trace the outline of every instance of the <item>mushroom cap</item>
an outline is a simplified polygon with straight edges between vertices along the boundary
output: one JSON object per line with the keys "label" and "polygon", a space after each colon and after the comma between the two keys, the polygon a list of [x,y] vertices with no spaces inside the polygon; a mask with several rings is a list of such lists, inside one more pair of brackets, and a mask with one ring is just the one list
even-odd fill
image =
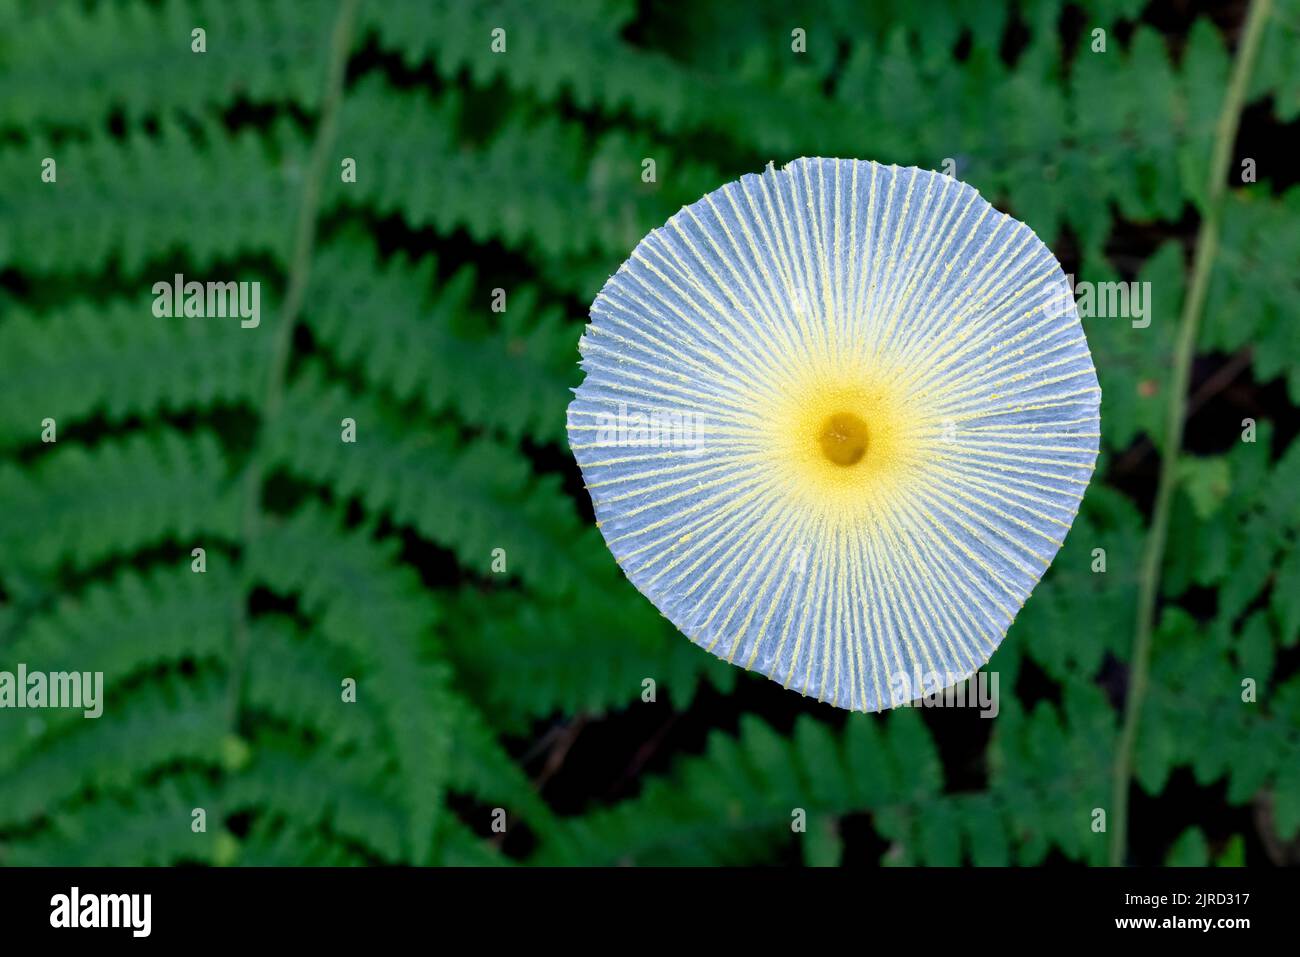
{"label": "mushroom cap", "polygon": [[1070,288],[1055,257],[1028,227],[994,208],[967,184],[935,172],[853,160],[806,158],[723,185],[645,236],[595,299],[580,349],[585,377],[568,409],[568,434],[605,540],[629,580],[689,639],[719,657],[838,707],[877,712],[966,679],[988,660],[1065,538],[1089,481],[1098,451],[1100,389]]}

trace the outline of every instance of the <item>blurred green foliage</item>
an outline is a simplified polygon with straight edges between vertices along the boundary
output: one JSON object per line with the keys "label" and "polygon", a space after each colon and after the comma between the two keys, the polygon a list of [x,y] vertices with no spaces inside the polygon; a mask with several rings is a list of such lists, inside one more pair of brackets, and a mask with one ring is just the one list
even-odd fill
{"label": "blurred green foliage", "polygon": [[[1107,807],[1135,616],[1139,560],[1163,428],[1176,328],[1239,21],[1159,23],[1142,2],[830,2],[794,14],[787,4],[373,0],[161,0],[153,2],[2,0],[0,13],[0,669],[104,671],[108,700],[98,721],[67,711],[0,711],[0,864],[727,863],[841,860],[849,820],[866,820],[882,864],[1104,862],[1092,809]],[[1104,395],[1100,470],[1063,550],[988,668],[1001,674],[1001,714],[970,741],[975,712],[938,719],[916,710],[846,717],[776,690],[786,710],[747,706],[753,679],[689,645],[623,579],[586,514],[562,434],[585,305],[645,232],[729,178],[802,155],[851,156],[939,169],[943,163],[1040,233],[1081,281],[1150,281],[1152,324],[1085,320]],[[1231,188],[1198,346],[1204,402],[1227,412],[1194,420],[1179,469],[1147,698],[1135,749],[1135,789],[1187,828],[1142,845],[1149,864],[1284,862],[1300,829],[1300,442],[1300,199],[1293,159],[1258,155],[1258,183]],[[638,709],[720,716],[706,746],[659,761],[626,793],[558,808],[532,746]],[[1300,2],[1276,4],[1245,101],[1265,139],[1300,124]],[[152,317],[150,287],[172,278],[263,281],[262,324]],[[1261,411],[1253,445],[1213,386],[1235,361]],[[339,442],[341,419],[357,421],[357,443]],[[207,572],[191,572],[191,548],[206,548]],[[57,420],[57,444],[40,442],[44,418]],[[357,680],[357,703],[341,702],[342,679]],[[791,53],[793,28],[806,30],[807,53]],[[1242,703],[1242,678],[1258,682],[1257,701]],[[41,181],[43,158],[57,160],[57,182]],[[807,833],[791,833],[793,809],[807,812]],[[492,831],[495,808],[505,809],[509,836]],[[191,52],[193,28],[206,30],[206,53]],[[356,183],[341,180],[343,157],[356,160]],[[489,309],[496,288],[509,294],[504,314]]]}

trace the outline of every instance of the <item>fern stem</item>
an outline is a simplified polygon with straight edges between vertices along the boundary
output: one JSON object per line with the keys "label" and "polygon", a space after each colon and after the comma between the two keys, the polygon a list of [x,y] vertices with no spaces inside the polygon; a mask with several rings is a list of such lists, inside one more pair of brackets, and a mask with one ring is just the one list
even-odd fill
{"label": "fern stem", "polygon": [[[322,186],[336,135],[357,0],[340,0],[331,36],[325,88],[317,130],[299,204],[286,294],[272,344],[258,437],[245,477],[242,523],[243,542],[247,549],[258,535],[261,522],[261,493],[265,470],[263,437],[279,416],[293,337],[311,272]],[[249,639],[246,588],[238,590],[228,702],[229,723],[232,730],[237,730],[243,671]]]}
{"label": "fern stem", "polygon": [[309,280],[315,242],[322,184],[337,130],[339,106],[341,101],[357,0],[341,0],[333,31],[326,87],[312,155],[305,179],[295,232],[295,238],[287,292],[273,346],[264,410],[263,422],[272,421],[277,417],[282,399],[283,387],[293,335]]}
{"label": "fern stem", "polygon": [[1112,778],[1112,825],[1110,829],[1109,864],[1121,866],[1126,858],[1128,805],[1134,753],[1144,699],[1148,689],[1150,658],[1161,572],[1167,540],[1169,518],[1187,409],[1187,396],[1198,331],[1218,247],[1222,210],[1227,190],[1228,171],[1248,84],[1272,0],[1252,0],[1215,133],[1206,204],[1196,239],[1191,281],[1179,321],[1165,429],[1164,454],[1160,469],[1151,527],[1145,545],[1140,574],[1135,636],[1130,665],[1130,678]]}

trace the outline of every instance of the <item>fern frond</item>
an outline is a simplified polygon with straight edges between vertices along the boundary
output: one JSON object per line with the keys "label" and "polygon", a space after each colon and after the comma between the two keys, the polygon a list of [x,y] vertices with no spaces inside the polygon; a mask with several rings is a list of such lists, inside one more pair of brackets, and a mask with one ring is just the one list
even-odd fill
{"label": "fern frond", "polygon": [[543,848],[538,861],[555,864],[743,864],[764,858],[777,845],[792,840],[799,812],[840,814],[869,808],[931,800],[943,786],[938,758],[918,713],[903,710],[883,720],[874,715],[852,715],[844,732],[838,734],[805,715],[798,720],[792,737],[783,736],[752,715],[743,716],[738,737],[714,732],[703,755],[682,761],[669,778],[652,779],[639,797],[573,819],[555,841]]}
{"label": "fern frond", "polygon": [[[224,657],[229,632],[224,620],[237,593],[234,578],[220,551],[208,555],[209,567],[203,575],[191,572],[188,553],[173,567],[154,568],[144,574],[127,568],[112,579],[92,583],[83,592],[62,596],[50,609],[25,622],[21,634],[5,651],[6,658],[40,664],[44,671],[82,670],[103,673],[107,688],[148,668]],[[130,640],[139,635],[151,636],[148,644]]]}
{"label": "fern frond", "polygon": [[452,703],[451,716],[451,735],[452,743],[448,784],[450,790],[466,794],[491,805],[505,807],[521,815],[536,833],[545,834],[555,828],[553,814],[523,771],[503,746],[482,712],[462,695],[453,692],[448,695]]}
{"label": "fern frond", "polygon": [[[325,382],[319,369],[309,368],[290,388],[275,434],[267,438],[270,460],[299,477],[331,487],[339,496],[359,498],[371,515],[388,515],[395,523],[412,527],[427,539],[454,551],[464,567],[483,575],[490,573],[494,548],[505,549],[508,574],[548,592],[567,592],[586,576],[596,581],[617,581],[617,571],[596,530],[581,523],[570,499],[559,489],[559,475],[536,475],[525,456],[486,437],[464,442],[448,427],[416,428],[391,406],[372,397],[352,394],[342,384]],[[341,419],[353,418],[358,425],[355,445],[339,441]]]}
{"label": "fern frond", "polygon": [[1300,83],[1295,82],[1300,73],[1300,3],[1295,0],[1277,0],[1265,31],[1252,80],[1251,98],[1272,94],[1274,101],[1274,112],[1280,123],[1290,123],[1300,116]]}
{"label": "fern frond", "polygon": [[[13,185],[0,198],[0,263],[35,274],[103,273],[111,267],[124,276],[137,277],[150,265],[182,252],[196,270],[244,256],[263,255],[278,263],[286,263],[292,234],[284,225],[293,218],[297,182],[307,147],[303,135],[286,119],[266,131],[247,129],[232,134],[210,118],[197,125],[202,134],[194,136],[175,118],[162,119],[156,136],[133,130],[121,141],[105,133],[56,145],[44,140],[0,149],[0,178]],[[41,163],[47,157],[57,160],[58,180],[53,183],[41,182]],[[172,269],[152,279],[171,281]],[[233,275],[207,278],[240,279]]]}
{"label": "fern frond", "polygon": [[0,808],[0,831],[56,812],[62,804],[88,792],[120,792],[131,788],[149,771],[183,762],[220,766],[222,742],[227,731],[225,684],[210,668],[191,679],[172,676],[128,693],[108,696],[101,719],[88,719],[62,734],[38,737],[21,756],[0,769],[0,786],[6,798]]}
{"label": "fern frond", "polygon": [[0,841],[0,863],[12,866],[114,867],[129,859],[143,866],[163,866],[181,863],[224,864],[235,839],[215,825],[197,834],[192,828],[192,810],[210,803],[211,790],[204,778],[191,772],[169,775],[129,795],[103,797],[54,814],[49,827],[32,836]]}
{"label": "fern frond", "polygon": [[[364,532],[344,532],[318,508],[309,506],[259,537],[250,548],[249,574],[270,584],[276,590],[299,593],[305,610],[320,622],[321,632],[356,655],[366,677],[358,679],[358,696],[373,696],[379,703],[402,772],[404,802],[410,816],[410,851],[420,861],[431,852],[440,798],[447,777],[451,742],[448,717],[454,709],[448,693],[449,676],[444,665],[436,660],[432,629],[438,611],[413,571],[392,562],[395,542],[380,546]],[[337,679],[331,694],[337,707],[344,709]]]}
{"label": "fern frond", "polygon": [[1300,186],[1294,186],[1278,199],[1269,198],[1266,189],[1254,188],[1231,193],[1223,211],[1221,248],[1209,291],[1199,345],[1201,349],[1231,352],[1252,345],[1251,362],[1257,378],[1265,381],[1285,375],[1291,401],[1300,404],[1300,339],[1294,322],[1294,304],[1300,292]]}
{"label": "fern frond", "polygon": [[363,756],[347,756],[319,752],[304,756],[299,749],[265,740],[256,741],[256,757],[228,781],[220,797],[224,814],[256,812],[259,824],[275,823],[325,832],[367,849],[371,854],[394,863],[402,861],[407,823],[407,813],[383,778],[383,768]]}
{"label": "fern frond", "polygon": [[[112,110],[120,109],[129,123],[171,109],[203,110],[242,98],[257,102],[291,102],[314,109],[322,88],[329,22],[294,0],[167,0],[159,5],[103,3],[89,9],[73,4],[55,4],[32,14],[18,4],[6,4],[0,20],[0,34],[24,39],[7,46],[4,65],[9,81],[25,95],[7,99],[0,126],[98,128]],[[206,30],[207,53],[191,51],[191,31],[197,26]],[[60,63],[59,83],[50,83],[49,64]]]}
{"label": "fern frond", "polygon": [[[854,50],[831,102],[815,90],[764,86],[730,72],[698,69],[631,46],[592,14],[537,10],[523,2],[490,8],[438,3],[432,13],[443,29],[413,29],[411,7],[389,3],[367,12],[384,45],[402,51],[409,63],[429,59],[446,80],[465,75],[479,87],[502,82],[518,94],[552,101],[565,94],[581,108],[653,121],[667,134],[707,130],[764,157],[878,155],[935,169],[945,156],[967,160],[959,174],[987,191],[1009,196],[1021,217],[1050,241],[1067,220],[1091,249],[1099,249],[1109,223],[1105,202],[1116,202],[1134,219],[1177,213],[1181,184],[1163,171],[1180,166],[1180,156],[1207,155],[1214,111],[1186,94],[1185,71],[1175,71],[1157,33],[1140,24],[1128,48],[1099,57],[1084,48],[1067,83],[1052,67],[1061,60],[1056,19],[1044,10],[1028,50],[1011,69],[1000,64],[995,42],[981,44],[958,72],[934,48],[957,38],[933,25],[953,18],[947,8],[940,18],[918,9],[896,19],[873,14],[876,30],[843,29]],[[1217,56],[1226,62],[1217,32],[1206,22],[1193,28],[1193,67],[1204,67],[1208,44],[1218,43]],[[1145,122],[1151,96],[1166,96],[1164,105],[1181,129]],[[1090,203],[1076,202],[1051,183],[1088,182]],[[504,26],[512,44],[506,57],[491,53],[490,30]],[[1092,108],[1100,95],[1113,107],[1101,112]],[[541,243],[547,253],[562,255],[560,244]],[[772,47],[789,43],[788,33],[771,39]],[[1113,10],[1099,22],[1130,16]]]}
{"label": "fern frond", "polygon": [[252,329],[242,329],[237,320],[154,317],[146,297],[129,297],[98,303],[79,301],[44,316],[21,311],[9,314],[0,325],[0,380],[7,384],[0,398],[0,446],[30,445],[39,440],[41,420],[53,417],[62,429],[100,413],[113,426],[133,417],[209,409],[215,404],[249,404],[265,376],[266,341]]}
{"label": "fern frond", "polygon": [[539,596],[523,602],[510,593],[478,593],[464,589],[449,617],[463,624],[459,632],[474,639],[452,643],[447,651],[496,726],[507,729],[521,729],[527,722],[555,713],[601,713],[641,704],[646,679],[653,679],[656,696],[665,695],[675,709],[688,707],[703,680],[724,692],[733,689],[737,671],[684,639],[654,608],[626,593],[628,583],[581,585],[573,600],[552,601]]}
{"label": "fern frond", "polygon": [[[602,5],[590,4],[585,10],[529,5],[518,0],[490,7],[476,7],[443,0],[430,7],[407,1],[368,8],[366,13],[386,48],[400,50],[409,64],[429,60],[446,80],[465,74],[478,87],[501,82],[514,92],[550,102],[565,96],[581,108],[652,121],[668,134],[707,131],[725,136],[761,156],[856,155],[848,144],[860,145],[862,131],[872,127],[854,123],[871,119],[855,109],[847,111],[819,96],[760,86],[725,71],[717,73],[688,68],[659,52],[650,52],[628,45],[618,35],[617,20],[600,12]],[[489,42],[494,27],[505,27],[510,46],[508,56],[493,55]],[[428,29],[430,14],[440,26]],[[413,29],[417,15],[421,28]]]}
{"label": "fern frond", "polygon": [[1016,863],[1028,866],[1039,865],[1054,846],[1069,859],[1099,864],[1106,860],[1106,833],[1093,830],[1095,808],[1106,808],[1112,762],[1111,750],[1117,726],[1116,716],[1098,685],[1075,682],[1064,685],[1061,709],[1041,701],[1028,713],[1010,693],[1003,693],[997,722],[987,751],[988,789],[1016,845]]}
{"label": "fern frond", "polygon": [[408,814],[408,859],[417,864],[429,864],[435,851],[435,833],[441,819],[450,813],[444,802],[446,783],[450,772],[451,722],[447,718],[454,706],[448,694],[451,678],[449,669],[422,656],[408,637],[378,635],[376,654],[383,663],[372,679],[372,692],[382,696],[389,714],[389,733],[401,770],[401,797]]}
{"label": "fern frond", "polygon": [[329,867],[362,866],[371,862],[361,850],[341,843],[338,839],[307,828],[280,821],[258,822],[254,824],[246,838],[238,846],[236,859],[231,863],[246,867],[293,867],[310,866]]}
{"label": "fern frond", "polygon": [[[382,755],[386,740],[367,741],[360,749],[317,749],[303,758],[301,745],[260,739],[252,743],[255,757],[230,780],[222,797],[226,814],[255,809],[260,820],[279,819],[296,824],[323,824],[330,831],[392,863],[408,860],[409,804],[399,795],[404,789]],[[551,831],[551,812],[472,705],[447,691],[445,712],[441,716],[451,740],[446,787],[519,814],[540,834]],[[447,813],[439,815],[434,827],[433,860],[457,851],[441,843],[460,826]],[[365,695],[343,713],[349,715],[362,707]],[[284,678],[295,672],[278,672],[282,685],[297,684]]]}
{"label": "fern frond", "polygon": [[314,641],[283,616],[261,615],[250,624],[250,655],[245,663],[241,705],[251,724],[270,719],[322,741],[339,751],[355,749],[383,752],[387,733],[379,702],[369,695],[360,696],[356,702],[344,704],[341,699],[342,680],[346,677],[358,678],[361,673],[354,656],[330,641]]}
{"label": "fern frond", "polygon": [[[450,81],[465,73],[475,85],[486,86],[501,80],[518,92],[527,92],[549,103],[566,93],[580,108],[602,107],[613,113],[625,107],[638,117],[659,119],[671,123],[689,110],[688,89],[669,58],[633,51],[618,39],[619,30],[636,12],[628,0],[593,0],[542,7],[515,2],[475,5],[446,0],[396,0],[388,3],[367,5],[362,15],[384,48],[398,51],[409,66],[430,62],[442,78]],[[508,58],[493,53],[490,47],[491,31],[499,26],[507,31]]]}
{"label": "fern frond", "polygon": [[[1274,431],[1269,421],[1260,421],[1255,442],[1236,442],[1223,460],[1232,485],[1232,496],[1224,501],[1211,521],[1198,520],[1187,495],[1174,501],[1165,589],[1170,596],[1179,596],[1193,584],[1218,590],[1217,618],[1229,632],[1270,582],[1280,610],[1294,599],[1294,580],[1285,575],[1293,565],[1300,533],[1300,506],[1295,489],[1300,483],[1300,441],[1293,441],[1279,459],[1270,465],[1269,457]],[[1284,612],[1277,622],[1286,628],[1286,643],[1292,641],[1297,629]]]}
{"label": "fern frond", "polygon": [[[1283,840],[1300,830],[1300,804],[1293,789],[1300,752],[1300,676],[1281,681],[1271,679],[1271,650],[1280,643],[1265,614],[1252,615],[1236,636],[1225,626],[1208,629],[1178,607],[1165,611],[1155,638],[1151,686],[1135,751],[1135,777],[1142,788],[1150,794],[1161,794],[1173,769],[1187,766],[1201,787],[1225,780],[1229,804],[1244,804],[1269,789],[1274,793]],[[1246,700],[1246,678],[1254,682],[1256,699]]]}
{"label": "fern frond", "polygon": [[536,287],[510,288],[499,328],[489,329],[489,290],[476,290],[473,267],[462,267],[435,291],[435,261],[428,256],[419,263],[391,262],[381,269],[372,243],[350,236],[321,251],[314,274],[306,320],[314,335],[342,360],[360,366],[367,381],[403,401],[415,400],[435,415],[452,409],[462,421],[489,428],[513,440],[525,435],[536,440],[557,442],[563,439],[565,400],[576,380],[578,328],[567,322],[562,308],[542,306]]}
{"label": "fern frond", "polygon": [[[433,102],[421,91],[404,92],[391,89],[377,79],[365,79],[350,93],[342,109],[340,138],[349,143],[358,161],[358,182],[337,193],[338,202],[383,215],[399,215],[412,227],[432,226],[444,234],[463,227],[476,242],[497,239],[509,248],[526,248],[553,257],[626,251],[650,228],[665,221],[686,200],[716,187],[722,179],[714,169],[678,157],[673,150],[644,136],[613,130],[593,139],[581,123],[549,117],[539,119],[525,108],[510,113],[479,149],[467,149],[456,140],[457,129],[464,125],[462,98],[454,91]],[[642,160],[655,158],[664,188],[642,182]],[[404,129],[403,138],[394,142],[392,129]]]}
{"label": "fern frond", "polygon": [[[173,568],[157,568],[146,574],[128,570],[109,580],[96,582],[80,593],[63,596],[52,607],[25,620],[14,641],[0,652],[1,667],[10,670],[21,661],[32,671],[102,673],[105,694],[111,694],[119,684],[158,666],[172,667],[185,663],[198,666],[223,660],[229,651],[228,617],[237,592],[232,575],[215,554],[207,574],[193,574],[186,563]],[[74,710],[49,710],[40,721],[26,725],[44,735],[82,723],[82,712]],[[5,719],[17,733],[0,736],[0,765],[29,744],[15,713]]]}
{"label": "fern frond", "polygon": [[139,431],[89,447],[68,443],[60,444],[25,470],[9,462],[0,467],[0,499],[6,503],[7,518],[0,530],[0,575],[12,569],[36,569],[47,573],[62,564],[85,569],[108,558],[171,540],[187,543],[235,538],[238,522],[238,486],[228,477],[226,459],[215,437],[207,431],[188,433],[168,427],[147,432]]}
{"label": "fern frond", "polygon": [[[1103,444],[1116,452],[1127,449],[1138,436],[1146,434],[1157,447],[1164,441],[1162,424],[1172,378],[1170,360],[1177,320],[1187,282],[1181,245],[1171,241],[1162,244],[1137,271],[1138,290],[1146,289],[1146,318],[1142,320],[1111,314],[1109,306],[1099,306],[1105,288],[1115,289],[1121,276],[1100,257],[1086,257],[1079,278],[1091,284],[1094,297],[1093,317],[1083,319],[1092,351],[1097,358],[1098,377],[1102,390]],[[1135,327],[1134,322],[1150,322],[1144,327]]]}
{"label": "fern frond", "polygon": [[[1136,614],[1137,580],[1128,570],[1137,566],[1142,541],[1140,516],[1130,500],[1104,485],[1089,492],[1055,562],[1015,619],[1006,649],[1021,648],[1050,676],[1061,681],[1091,681],[1097,676],[1108,653],[1120,661],[1129,653],[1126,630]],[[1097,624],[1099,634],[1095,641],[1078,642],[1071,626],[1083,616]],[[1105,551],[1106,572],[1093,572],[1098,559],[1093,550],[1100,548]],[[1001,648],[989,665],[994,671],[1005,666]]]}
{"label": "fern frond", "polygon": [[501,853],[497,847],[474,833],[460,820],[447,814],[441,820],[437,837],[438,854],[434,862],[439,866],[450,867],[501,867],[513,863]]}
{"label": "fern frond", "polygon": [[367,632],[428,636],[439,616],[437,602],[422,586],[417,573],[395,561],[399,545],[396,540],[379,541],[363,530],[344,530],[341,518],[310,502],[289,517],[271,522],[248,549],[246,574],[281,594],[299,595],[304,610],[316,620],[324,636],[368,661],[374,655]]}
{"label": "fern frond", "polygon": [[[774,848],[796,837],[801,843],[813,839],[792,827],[801,811],[806,821],[866,812],[880,835],[891,842],[882,862],[889,864],[953,865],[968,856],[979,864],[1007,862],[1012,844],[1025,848],[1021,863],[1033,863],[1054,844],[1070,857],[1104,858],[1105,846],[1091,830],[1090,808],[1099,806],[1089,788],[1105,788],[1106,748],[1113,730],[1109,709],[1085,698],[1067,703],[1071,732],[1067,735],[1053,710],[1041,706],[1031,717],[1010,708],[1006,727],[1000,720],[988,793],[944,794],[942,768],[932,738],[916,710],[895,711],[886,717],[854,714],[839,732],[807,716],[799,717],[791,735],[783,735],[752,716],[743,716],[737,738],[715,732],[702,756],[683,760],[669,777],[653,779],[637,798],[575,818],[539,854],[541,863],[741,864],[770,857]],[[1074,769],[1059,778],[1043,778],[1042,770]]]}

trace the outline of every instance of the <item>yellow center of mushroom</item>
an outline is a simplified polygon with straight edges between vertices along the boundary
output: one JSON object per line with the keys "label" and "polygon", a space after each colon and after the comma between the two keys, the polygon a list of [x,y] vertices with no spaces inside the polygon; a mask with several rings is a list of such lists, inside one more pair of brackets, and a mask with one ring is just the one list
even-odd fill
{"label": "yellow center of mushroom", "polygon": [[885,515],[900,515],[904,504],[930,482],[947,457],[940,441],[942,417],[936,408],[936,396],[916,387],[904,372],[881,358],[870,362],[813,358],[751,406],[759,431],[753,452],[769,463],[765,475],[809,511],[799,513],[819,516],[833,527],[858,520],[877,522]]}
{"label": "yellow center of mushroom", "polygon": [[847,467],[855,465],[863,459],[868,447],[868,432],[866,424],[860,417],[852,412],[842,411],[828,416],[822,423],[818,437],[821,450],[826,459],[839,466]]}

